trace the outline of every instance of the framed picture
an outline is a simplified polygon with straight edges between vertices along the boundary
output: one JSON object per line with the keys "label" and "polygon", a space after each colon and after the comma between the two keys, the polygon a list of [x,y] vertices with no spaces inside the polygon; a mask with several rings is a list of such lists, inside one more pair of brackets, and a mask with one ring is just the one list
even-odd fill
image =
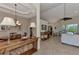
{"label": "framed picture", "polygon": [[6,26],[1,26],[1,30],[6,30]]}
{"label": "framed picture", "polygon": [[47,25],[41,25],[42,30],[47,30]]}

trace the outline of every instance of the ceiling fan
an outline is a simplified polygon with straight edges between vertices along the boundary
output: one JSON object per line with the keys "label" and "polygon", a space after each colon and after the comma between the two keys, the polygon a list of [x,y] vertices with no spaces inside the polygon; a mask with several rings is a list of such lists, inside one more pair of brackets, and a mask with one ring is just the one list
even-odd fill
{"label": "ceiling fan", "polygon": [[68,21],[66,20],[71,20],[73,18],[69,17],[65,17],[60,20]]}
{"label": "ceiling fan", "polygon": [[59,20],[61,20],[68,21],[66,20],[71,20],[73,18],[69,17],[66,17],[66,4],[64,2],[64,17]]}

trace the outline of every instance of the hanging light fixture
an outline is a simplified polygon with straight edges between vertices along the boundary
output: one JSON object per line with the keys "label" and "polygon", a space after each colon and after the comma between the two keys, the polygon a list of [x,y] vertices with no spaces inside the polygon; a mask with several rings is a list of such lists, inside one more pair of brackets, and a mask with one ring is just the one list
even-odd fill
{"label": "hanging light fixture", "polygon": [[17,14],[16,10],[17,8],[16,9],[17,5],[16,3],[15,6],[15,21],[16,25],[20,26],[21,25],[20,21],[17,20],[17,17],[16,12]]}
{"label": "hanging light fixture", "polygon": [[71,17],[66,17],[66,3],[64,3],[64,18],[60,19],[63,20],[64,20],[64,21],[72,19]]}

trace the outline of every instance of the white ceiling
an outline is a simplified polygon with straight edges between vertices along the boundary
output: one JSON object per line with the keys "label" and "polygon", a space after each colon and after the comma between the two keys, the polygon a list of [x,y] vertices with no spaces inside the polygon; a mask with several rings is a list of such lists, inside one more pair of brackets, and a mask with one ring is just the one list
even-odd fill
{"label": "white ceiling", "polygon": [[51,6],[53,8],[61,4],[59,3],[42,3],[40,4],[41,8],[40,6],[41,12],[46,11],[50,9],[51,9]]}
{"label": "white ceiling", "polygon": [[[43,19],[47,20],[52,23],[54,23],[58,21],[59,20],[64,17],[64,3],[41,3],[40,6],[41,14],[40,12],[41,16],[40,14],[41,18],[42,19]],[[77,3],[66,3],[65,6],[66,7],[65,10],[66,8],[65,12],[65,16],[68,16],[73,18],[74,16],[78,16],[79,14],[79,4]]]}
{"label": "white ceiling", "polygon": [[[16,10],[17,14],[16,12],[17,16],[18,16],[26,18],[31,18],[35,16],[36,16],[36,8],[35,4],[29,3],[17,3]],[[0,12],[4,12],[8,14],[12,14],[15,15],[15,4],[13,3],[0,3]]]}

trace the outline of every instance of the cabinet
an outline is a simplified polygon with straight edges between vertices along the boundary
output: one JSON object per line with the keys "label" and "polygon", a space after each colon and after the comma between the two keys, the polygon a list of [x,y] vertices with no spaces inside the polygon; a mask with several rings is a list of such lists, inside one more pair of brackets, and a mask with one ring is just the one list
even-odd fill
{"label": "cabinet", "polygon": [[41,38],[42,40],[46,40],[49,39],[50,35],[50,33],[48,32],[41,32]]}

